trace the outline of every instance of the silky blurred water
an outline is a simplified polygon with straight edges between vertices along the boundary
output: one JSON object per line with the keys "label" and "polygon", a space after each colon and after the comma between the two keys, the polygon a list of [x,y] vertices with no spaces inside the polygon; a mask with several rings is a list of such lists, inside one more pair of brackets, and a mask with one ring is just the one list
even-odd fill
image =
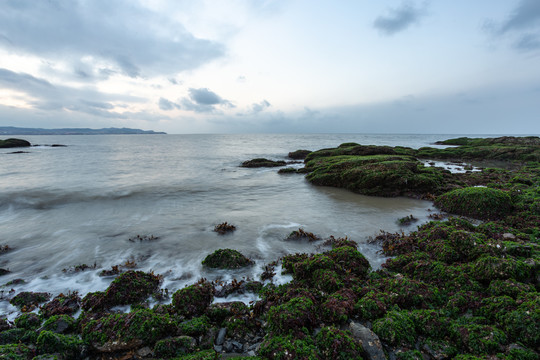
{"label": "silky blurred water", "polygon": [[[431,202],[402,198],[383,198],[363,196],[339,189],[311,186],[301,174],[279,175],[276,169],[251,169],[238,167],[242,161],[258,157],[285,159],[289,150],[334,147],[344,142],[383,145],[400,145],[418,148],[449,137],[440,135],[296,135],[116,135],[94,136],[24,136],[33,144],[41,144],[26,150],[30,153],[10,154],[13,149],[1,149],[0,157],[0,245],[7,245],[13,250],[0,255],[0,267],[12,272],[0,278],[0,285],[21,277],[27,284],[4,286],[2,296],[6,299],[10,290],[48,291],[54,294],[74,289],[82,294],[106,288],[112,279],[97,276],[100,271],[128,261],[136,263],[136,269],[164,274],[164,287],[174,290],[203,277],[211,279],[258,278],[263,265],[289,253],[318,251],[313,243],[286,241],[288,233],[301,227],[322,237],[347,236],[360,243],[359,248],[376,268],[385,260],[365,240],[383,230],[392,232],[400,230],[397,219],[411,214],[425,222]],[[205,256],[219,248],[233,248],[256,260],[255,267],[236,271],[216,271],[203,268],[201,262]],[[215,225],[225,221],[235,224],[238,231],[222,237],[212,231]],[[95,269],[77,273],[62,270],[81,264],[96,265]],[[138,235],[159,237],[153,241],[129,241]],[[0,313],[7,311],[6,301],[0,300]],[[51,144],[64,144],[68,147],[50,147]]]}

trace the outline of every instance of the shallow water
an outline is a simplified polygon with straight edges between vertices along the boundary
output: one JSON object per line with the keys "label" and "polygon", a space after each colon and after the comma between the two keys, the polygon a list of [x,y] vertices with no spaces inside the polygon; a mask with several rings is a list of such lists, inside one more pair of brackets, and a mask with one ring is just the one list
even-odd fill
{"label": "shallow water", "polygon": [[[302,148],[314,150],[347,142],[382,145],[402,145],[418,148],[452,136],[432,135],[119,135],[91,136],[25,136],[33,144],[64,144],[68,147],[39,146],[28,149],[30,153],[9,154],[13,149],[2,149],[0,153],[0,245],[8,245],[12,250],[0,256],[0,267],[12,271],[0,278],[0,284],[22,277],[27,284],[3,287],[2,297],[7,300],[9,291],[46,291],[54,294],[75,290],[81,294],[106,288],[112,279],[98,276],[99,271],[129,261],[136,264],[136,269],[164,274],[164,286],[173,291],[202,277],[210,279],[259,278],[263,265],[289,253],[318,251],[314,243],[286,241],[287,234],[301,227],[324,238],[348,236],[359,243],[359,248],[376,268],[384,261],[375,246],[367,244],[367,239],[382,230],[393,232],[400,230],[397,219],[411,214],[426,222],[432,203],[413,199],[367,197],[339,189],[311,186],[301,174],[279,175],[276,169],[249,169],[238,167],[242,161],[258,157],[286,160],[287,152]],[[218,271],[203,269],[201,262],[205,256],[219,248],[237,249],[257,262],[254,267],[238,271]],[[222,237],[213,231],[214,226],[224,221],[235,224],[238,231]],[[77,274],[69,269],[82,263],[97,267]],[[0,315],[14,310],[5,300],[0,300]],[[129,241],[138,235],[158,237],[153,241]]]}

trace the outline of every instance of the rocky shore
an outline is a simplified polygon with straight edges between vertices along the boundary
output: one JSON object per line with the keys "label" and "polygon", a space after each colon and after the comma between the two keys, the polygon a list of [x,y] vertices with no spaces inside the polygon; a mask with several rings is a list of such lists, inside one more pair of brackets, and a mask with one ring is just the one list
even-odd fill
{"label": "rocky shore", "polygon": [[[50,294],[21,292],[4,299],[20,309],[20,315],[12,322],[0,318],[0,358],[12,359],[209,359],[232,358],[257,359],[466,359],[532,360],[540,358],[540,137],[516,138],[506,137],[493,139],[451,139],[445,144],[457,146],[445,149],[374,146],[345,143],[336,148],[293,154],[295,158],[305,157],[303,169],[291,169],[284,173],[302,173],[312,184],[340,187],[362,194],[382,196],[408,196],[433,200],[443,214],[409,234],[383,232],[372,240],[389,259],[379,270],[373,270],[353,239],[332,237],[323,239],[302,229],[292,232],[287,241],[311,241],[322,251],[315,254],[289,254],[264,267],[264,274],[257,281],[240,280],[224,284],[202,280],[176,291],[161,288],[161,275],[116,268],[116,277],[106,290],[82,295],[75,293],[60,294],[52,299]],[[239,267],[254,266],[252,261],[233,249],[220,249],[206,258],[203,265],[233,272]],[[499,160],[503,167],[453,173],[425,162],[450,159],[464,161]],[[214,301],[229,294],[256,293],[259,301],[251,303]],[[272,280],[279,268],[292,276],[292,282],[276,286]],[[223,222],[215,230],[227,229],[227,236],[234,236],[234,225]],[[267,166],[286,166],[286,162],[275,165],[272,160]]]}

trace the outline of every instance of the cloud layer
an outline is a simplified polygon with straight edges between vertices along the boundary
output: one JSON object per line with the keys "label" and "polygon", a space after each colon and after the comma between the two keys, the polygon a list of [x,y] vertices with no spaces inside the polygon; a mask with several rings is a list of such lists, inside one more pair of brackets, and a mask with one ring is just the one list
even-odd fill
{"label": "cloud layer", "polygon": [[95,0],[90,1],[74,0],[57,0],[43,1],[21,0],[2,1],[2,10],[0,14],[0,28],[1,42],[13,52],[36,55],[52,60],[69,60],[74,73],[81,77],[92,77],[118,73],[131,77],[167,74],[195,68],[222,55],[225,50],[221,44],[194,37],[180,24],[137,6],[135,2],[121,0],[117,1]]}

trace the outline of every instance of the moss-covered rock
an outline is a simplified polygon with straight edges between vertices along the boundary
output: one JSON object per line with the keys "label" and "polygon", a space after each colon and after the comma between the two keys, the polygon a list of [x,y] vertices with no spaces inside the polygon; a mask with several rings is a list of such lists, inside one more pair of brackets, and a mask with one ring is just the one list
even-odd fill
{"label": "moss-covered rock", "polygon": [[5,148],[24,147],[30,147],[31,143],[25,140],[21,139],[14,138],[10,138],[5,140],[0,140],[0,148]]}
{"label": "moss-covered rock", "polygon": [[360,360],[364,359],[362,355],[363,351],[362,346],[354,339],[349,331],[340,330],[334,327],[325,327],[315,336],[316,345],[320,352],[322,358],[326,359],[345,360],[351,360],[353,359]]}
{"label": "moss-covered rock", "polygon": [[72,293],[64,294],[62,293],[57,296],[51,301],[41,307],[40,311],[40,315],[46,318],[56,315],[66,314],[69,315],[74,314],[80,307],[81,298],[76,291]]}
{"label": "moss-covered rock", "polygon": [[311,360],[319,360],[318,351],[312,338],[306,335],[300,337],[296,337],[291,334],[283,335],[269,333],[264,339],[259,350],[259,355],[260,355],[267,359],[280,360],[294,360],[298,359]]}
{"label": "moss-covered rock", "polygon": [[33,330],[28,330],[20,328],[16,328],[12,329],[6,330],[0,333],[0,345],[13,344],[23,343],[24,344],[35,344],[38,334]]}
{"label": "moss-covered rock", "polygon": [[373,322],[373,331],[384,341],[392,345],[401,345],[410,346],[414,344],[417,336],[413,319],[409,311],[391,311],[386,314],[386,316]]}
{"label": "moss-covered rock", "polygon": [[0,345],[0,358],[8,360],[27,360],[32,358],[33,353],[32,349],[27,346],[23,344],[9,344],[5,345]]}
{"label": "moss-covered rock", "polygon": [[179,290],[174,293],[172,299],[172,304],[176,312],[184,316],[190,317],[203,315],[213,299],[214,288],[211,283],[203,281]]}
{"label": "moss-covered rock", "polygon": [[81,322],[81,331],[82,339],[93,346],[94,349],[104,352],[109,352],[121,350],[127,350],[144,345],[153,345],[157,341],[175,332],[176,324],[167,314],[159,314],[147,309],[141,309],[125,314],[110,314],[97,319]]}
{"label": "moss-covered rock", "polygon": [[208,255],[202,262],[202,264],[208,267],[213,268],[230,269],[234,269],[249,266],[254,264],[254,262],[236,250],[230,249],[219,249]]}
{"label": "moss-covered rock", "polygon": [[286,162],[281,160],[277,161],[271,160],[264,158],[257,158],[252,160],[244,161],[241,165],[241,167],[251,168],[266,167],[277,167],[286,165]]}
{"label": "moss-covered rock", "polygon": [[51,295],[45,292],[20,292],[14,297],[10,300],[10,304],[14,305],[22,309],[29,309],[36,306],[41,303],[45,302],[49,299]]}
{"label": "moss-covered rock", "polygon": [[510,195],[507,191],[485,187],[465,187],[467,188],[458,189],[451,191],[440,196],[436,199],[435,204],[445,211],[455,214],[468,216],[481,219],[500,219],[511,213],[513,209],[512,200]]}
{"label": "moss-covered rock", "polygon": [[304,328],[311,329],[317,324],[317,313],[318,313],[316,304],[309,297],[296,297],[280,305],[275,306],[270,309],[268,313],[267,319],[270,330],[279,333],[286,333],[292,330],[296,330]]}
{"label": "moss-covered rock", "polygon": [[64,334],[73,332],[77,330],[77,320],[72,317],[68,315],[54,315],[46,320],[42,327],[43,330],[51,331],[51,332]]}
{"label": "moss-covered rock", "polygon": [[96,292],[87,294],[82,301],[82,308],[85,310],[92,310],[107,309],[114,306],[123,305],[136,304],[142,302],[152,294],[158,290],[162,277],[151,273],[130,270],[119,275],[110,285],[105,292]]}
{"label": "moss-covered rock", "polygon": [[160,340],[155,344],[154,351],[154,355],[160,358],[173,358],[191,353],[196,349],[196,341],[193,337],[187,336],[179,336]]}
{"label": "moss-covered rock", "polygon": [[59,354],[64,359],[74,359],[79,358],[85,345],[83,341],[76,336],[71,336],[59,334],[45,330],[40,333],[37,339],[37,349],[40,354]]}
{"label": "moss-covered rock", "polygon": [[20,328],[28,330],[34,330],[40,327],[42,321],[37,314],[33,313],[24,313],[15,319],[15,324],[17,328]]}
{"label": "moss-covered rock", "polygon": [[288,153],[288,157],[295,160],[304,160],[311,152],[310,150],[301,149],[291,152]]}

